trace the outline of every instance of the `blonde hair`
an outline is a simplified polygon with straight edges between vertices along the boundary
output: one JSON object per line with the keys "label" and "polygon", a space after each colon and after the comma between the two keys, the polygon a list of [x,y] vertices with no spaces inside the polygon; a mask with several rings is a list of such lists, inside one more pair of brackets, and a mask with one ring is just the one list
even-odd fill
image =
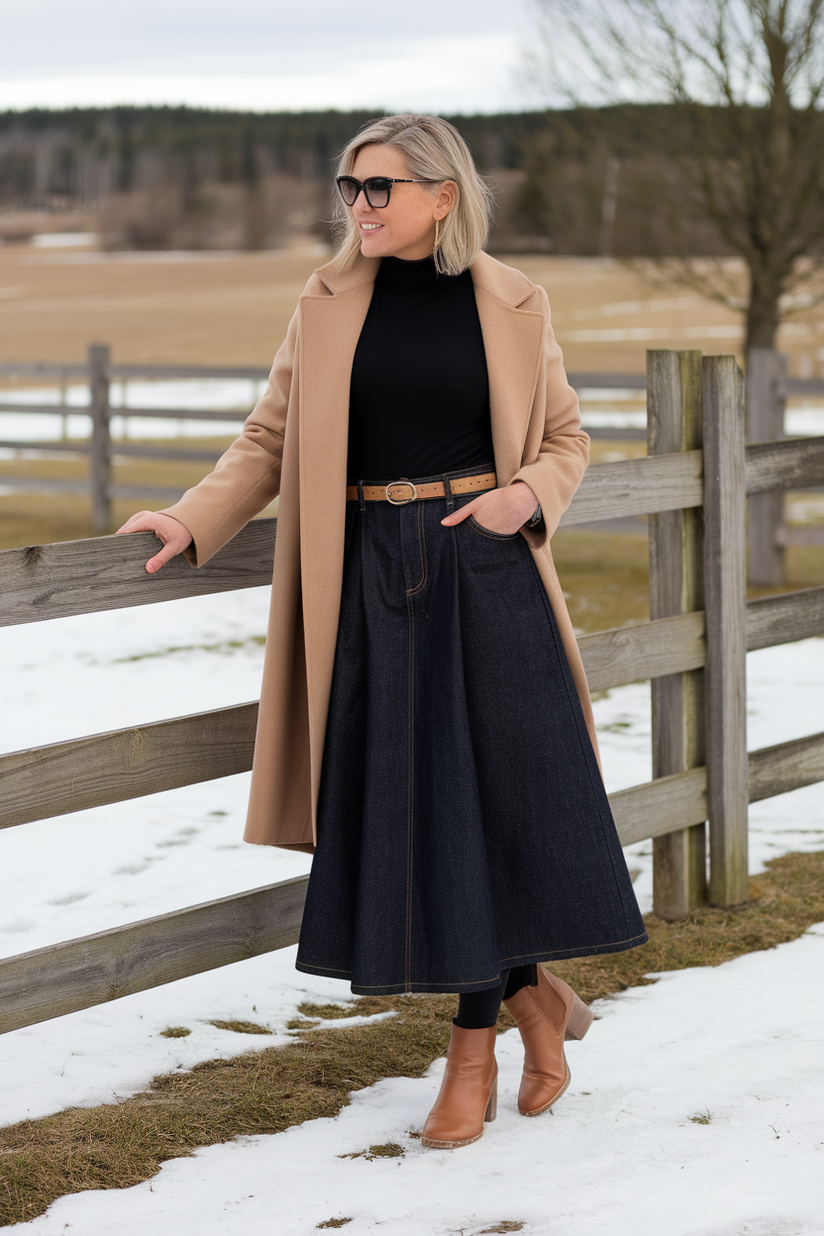
{"label": "blonde hair", "polygon": [[[434,256],[436,267],[443,274],[458,275],[473,262],[485,242],[489,228],[493,201],[490,188],[478,173],[468,146],[456,128],[444,119],[432,115],[402,114],[367,122],[345,148],[340,157],[336,175],[350,175],[359,151],[370,144],[396,147],[404,156],[411,178],[436,182],[451,181],[457,186],[456,200],[446,216],[440,221],[438,246]],[[360,236],[351,212],[338,196],[336,204],[336,229],[341,239],[334,261],[338,270],[345,271],[353,266],[360,251]]]}

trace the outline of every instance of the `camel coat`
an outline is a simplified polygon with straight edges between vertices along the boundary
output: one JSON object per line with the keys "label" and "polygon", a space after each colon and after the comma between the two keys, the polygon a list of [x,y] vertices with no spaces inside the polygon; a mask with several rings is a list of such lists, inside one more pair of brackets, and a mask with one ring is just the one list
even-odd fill
{"label": "camel coat", "polygon": [[[165,511],[189,528],[194,542],[185,553],[192,566],[201,566],[280,493],[271,607],[245,840],[311,850],[316,836],[316,814],[342,586],[350,376],[354,353],[369,305],[380,260],[361,258],[346,274],[324,266],[311,276],[274,363],[266,391],[247,420],[241,434],[206,478]],[[498,486],[524,479],[538,496],[545,520],[540,531],[524,532],[554,611],[594,746],[597,750],[590,700],[581,660],[548,544],[580,481],[587,463],[589,438],[581,429],[577,397],[565,377],[561,352],[552,332],[547,294],[519,272],[481,253],[470,267],[488,366],[492,431]]]}

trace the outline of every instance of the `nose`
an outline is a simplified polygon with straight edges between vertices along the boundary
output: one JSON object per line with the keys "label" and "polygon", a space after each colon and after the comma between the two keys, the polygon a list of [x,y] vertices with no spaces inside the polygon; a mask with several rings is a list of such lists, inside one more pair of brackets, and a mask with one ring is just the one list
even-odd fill
{"label": "nose", "polygon": [[354,212],[358,207],[361,211],[365,209],[367,211],[372,209],[365,196],[365,191],[361,188],[351,208]]}

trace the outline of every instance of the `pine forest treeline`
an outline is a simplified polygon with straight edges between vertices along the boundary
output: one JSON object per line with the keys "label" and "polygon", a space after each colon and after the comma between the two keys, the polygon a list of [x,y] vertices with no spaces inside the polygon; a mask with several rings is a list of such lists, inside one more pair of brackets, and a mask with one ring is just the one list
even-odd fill
{"label": "pine forest treeline", "polygon": [[[103,109],[33,110],[0,114],[0,235],[9,241],[46,228],[36,217],[71,211],[102,233],[105,244],[141,248],[260,248],[284,243],[297,233],[327,239],[332,215],[331,178],[337,152],[373,113],[335,111],[273,114],[237,113],[180,107],[123,107]],[[690,113],[668,104],[450,117],[469,142],[480,168],[494,183],[498,206],[491,248],[589,255],[658,256],[680,249],[696,255],[723,255],[730,251],[720,230],[705,222],[687,230],[672,219],[673,197],[665,192],[673,155],[698,158],[702,131]],[[758,140],[759,112],[754,108],[752,130]],[[726,156],[733,162],[742,154],[731,144]],[[711,108],[703,120],[714,121]]]}

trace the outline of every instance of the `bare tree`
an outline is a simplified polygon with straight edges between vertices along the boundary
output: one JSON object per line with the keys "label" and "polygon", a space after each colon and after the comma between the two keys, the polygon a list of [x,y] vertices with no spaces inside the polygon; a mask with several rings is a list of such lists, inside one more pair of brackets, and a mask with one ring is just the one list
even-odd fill
{"label": "bare tree", "polygon": [[[668,273],[709,296],[746,311],[746,348],[772,348],[781,319],[822,299],[821,281],[824,259],[824,0],[535,0],[542,37],[533,53],[533,69],[551,96],[579,106],[623,102],[671,104],[675,148],[661,152],[661,107],[638,107],[638,125],[649,124],[657,174],[646,178],[646,192],[655,195],[682,235],[678,253],[669,257]],[[719,251],[742,258],[748,274],[748,292],[744,299],[723,264],[688,260],[696,230],[713,233]]]}

